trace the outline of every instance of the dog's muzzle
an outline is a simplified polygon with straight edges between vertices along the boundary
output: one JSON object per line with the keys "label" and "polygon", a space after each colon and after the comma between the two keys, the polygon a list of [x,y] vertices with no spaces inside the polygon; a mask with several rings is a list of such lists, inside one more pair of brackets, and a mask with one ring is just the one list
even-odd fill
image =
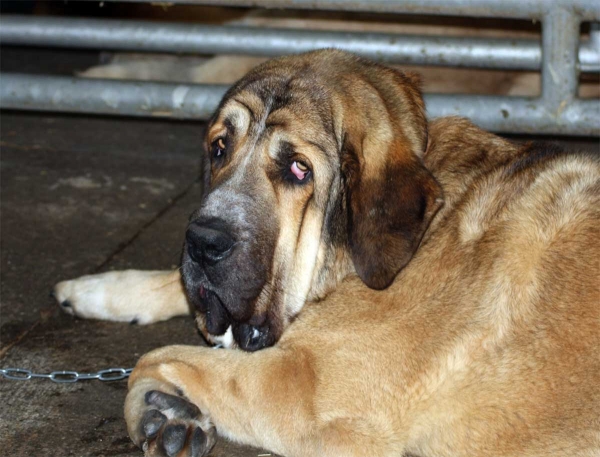
{"label": "dog's muzzle", "polygon": [[247,277],[247,281],[232,281],[233,278],[240,277],[242,266],[250,263],[248,258],[244,253],[244,243],[236,241],[235,236],[224,221],[220,219],[212,219],[206,220],[198,219],[191,222],[187,229],[184,257],[184,281],[190,301],[199,312],[204,314],[206,331],[211,335],[218,336],[222,335],[231,327],[234,339],[240,348],[247,351],[255,351],[274,344],[276,339],[271,327],[269,320],[266,316],[253,316],[252,296],[258,296],[263,282],[252,287],[252,277]]}

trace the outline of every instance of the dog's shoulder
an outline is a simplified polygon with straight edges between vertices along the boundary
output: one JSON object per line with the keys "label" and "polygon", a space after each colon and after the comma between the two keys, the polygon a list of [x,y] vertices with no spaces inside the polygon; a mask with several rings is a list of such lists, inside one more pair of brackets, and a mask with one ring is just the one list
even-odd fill
{"label": "dog's shoulder", "polygon": [[430,122],[428,130],[428,145],[424,160],[426,166],[433,174],[442,186],[444,193],[446,210],[452,208],[455,204],[472,186],[474,182],[489,174],[494,170],[507,164],[519,154],[519,148],[502,138],[479,128],[466,119],[458,117],[443,117]]}
{"label": "dog's shoulder", "polygon": [[433,252],[444,260],[438,264],[453,271],[449,276],[454,284],[471,283],[468,296],[477,298],[483,316],[490,318],[499,336],[518,323],[526,328],[532,321],[548,325],[566,322],[568,308],[572,313],[568,318],[577,321],[578,334],[583,342],[598,329],[598,283],[600,247],[600,154],[567,149],[553,142],[514,143],[483,131],[462,119],[450,118],[434,122],[430,130],[432,137],[425,161],[441,184],[445,195],[446,205],[434,221],[425,252]]}
{"label": "dog's shoulder", "polygon": [[524,143],[514,143],[482,130],[472,124],[468,120],[457,118],[442,118],[431,123],[429,145],[424,161],[444,189],[445,205],[443,212],[434,225],[455,226],[459,243],[470,242],[494,237],[505,242],[514,238],[507,230],[514,229],[528,238],[550,240],[562,233],[580,231],[588,227],[580,219],[600,220],[600,158],[598,154],[568,150],[555,143],[540,142]]}
{"label": "dog's shoulder", "polygon": [[461,201],[473,199],[475,193],[480,197],[490,193],[497,193],[500,188],[504,196],[511,195],[515,197],[523,194],[525,189],[541,177],[549,174],[560,181],[559,176],[567,174],[597,183],[600,178],[600,155],[588,152],[566,149],[557,143],[543,142],[515,143],[483,130],[474,125],[467,119],[455,117],[448,117],[435,120],[429,124],[429,144],[424,160],[426,165],[440,183],[444,191],[447,207],[453,207]]}

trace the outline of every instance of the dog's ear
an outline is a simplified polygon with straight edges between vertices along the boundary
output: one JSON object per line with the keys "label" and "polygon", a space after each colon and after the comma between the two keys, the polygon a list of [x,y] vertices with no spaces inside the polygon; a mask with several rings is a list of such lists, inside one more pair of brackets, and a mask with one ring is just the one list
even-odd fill
{"label": "dog's ear", "polygon": [[[342,172],[346,182],[349,234],[349,249],[356,271],[367,286],[376,289],[384,289],[390,285],[400,270],[411,260],[431,220],[443,203],[441,187],[423,164],[421,158],[427,145],[427,127],[423,106],[418,89],[411,78],[403,78],[399,87],[400,95],[392,98],[392,102],[404,103],[404,108],[396,111],[386,108],[387,118],[375,126],[372,121],[354,122],[353,128],[359,132],[346,131],[342,149]],[[416,94],[419,100],[410,99]],[[407,84],[409,92],[405,93]]]}

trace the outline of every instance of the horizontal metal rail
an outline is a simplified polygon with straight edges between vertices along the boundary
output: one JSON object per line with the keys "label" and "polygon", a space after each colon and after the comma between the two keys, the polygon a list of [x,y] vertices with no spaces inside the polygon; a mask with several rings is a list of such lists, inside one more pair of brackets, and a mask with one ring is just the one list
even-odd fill
{"label": "horizontal metal rail", "polygon": [[[406,35],[375,33],[356,33],[262,28],[161,23],[144,21],[82,19],[4,15],[0,27],[0,43],[7,45],[21,45],[157,52],[210,54],[236,54],[274,56],[326,48],[336,48],[346,50],[379,61],[409,65],[434,65],[494,69],[525,70],[540,70],[542,57],[540,40]],[[600,72],[600,30],[592,29],[590,40],[580,45],[579,60],[581,71]]]}
{"label": "horizontal metal rail", "polygon": [[25,110],[134,116],[167,117],[177,119],[194,119],[205,120],[209,118],[227,89],[225,85],[184,85],[160,83],[108,80],[11,73],[0,73],[0,108]]}
{"label": "horizontal metal rail", "polygon": [[[431,15],[483,17],[494,17],[524,19],[542,19],[550,10],[559,9],[575,14],[585,21],[595,21],[600,20],[600,3],[596,0],[170,0],[166,3],[225,6],[232,7],[254,7],[284,9],[303,9],[349,11],[364,11],[380,13],[418,14]],[[108,0],[118,1],[148,2],[148,0]]]}
{"label": "horizontal metal rail", "polygon": [[[192,85],[72,78],[0,73],[0,107],[6,109],[28,109],[33,110],[116,115],[164,117],[178,119],[190,119],[207,120],[216,107],[228,87],[219,85]],[[513,133],[583,135],[598,135],[600,131],[600,104],[596,101],[575,100],[558,112],[548,110],[542,100],[517,97],[476,96],[456,95],[426,95],[425,99],[429,118],[456,115],[472,118],[476,124],[487,130]]]}

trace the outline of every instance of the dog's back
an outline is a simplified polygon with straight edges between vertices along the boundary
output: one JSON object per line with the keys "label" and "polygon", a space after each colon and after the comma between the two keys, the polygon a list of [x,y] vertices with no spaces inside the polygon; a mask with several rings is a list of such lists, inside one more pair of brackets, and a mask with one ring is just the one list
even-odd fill
{"label": "dog's back", "polygon": [[[548,144],[515,145],[478,129],[464,119],[446,118],[430,124],[430,143],[424,161],[443,187],[446,204],[434,220],[414,258],[387,291],[375,293],[356,279],[350,279],[323,303],[308,308],[299,327],[292,326],[282,342],[305,347],[315,359],[322,402],[342,417],[355,417],[361,410],[377,434],[409,433],[397,441],[409,444],[401,449],[420,455],[595,455],[600,451],[600,261],[600,164],[597,156],[567,152]],[[366,370],[370,371],[369,386],[364,377],[348,378],[348,365]],[[343,380],[343,388],[331,379]]]}
{"label": "dog's back", "polygon": [[[532,144],[516,147],[460,122],[440,121],[432,126],[432,135],[442,143],[439,158],[455,157],[449,162],[436,164],[435,148],[430,166],[436,174],[436,166],[441,166],[438,176],[448,193],[468,183],[468,190],[458,193],[448,214],[453,220],[438,219],[437,230],[450,238],[443,244],[449,257],[442,264],[455,261],[452,252],[456,248],[461,270],[455,280],[468,289],[467,300],[454,299],[458,307],[467,301],[472,313],[464,322],[473,348],[469,377],[458,384],[456,392],[469,407],[459,421],[466,421],[461,443],[465,450],[475,434],[485,428],[489,450],[505,448],[507,454],[526,455],[526,450],[539,448],[551,455],[591,455],[600,451],[600,165],[597,155],[568,152],[553,144]],[[494,443],[489,424],[496,424],[498,442]],[[469,144],[472,131],[479,140]],[[443,141],[444,137],[451,140],[451,146]],[[456,137],[449,138],[453,129]]]}

